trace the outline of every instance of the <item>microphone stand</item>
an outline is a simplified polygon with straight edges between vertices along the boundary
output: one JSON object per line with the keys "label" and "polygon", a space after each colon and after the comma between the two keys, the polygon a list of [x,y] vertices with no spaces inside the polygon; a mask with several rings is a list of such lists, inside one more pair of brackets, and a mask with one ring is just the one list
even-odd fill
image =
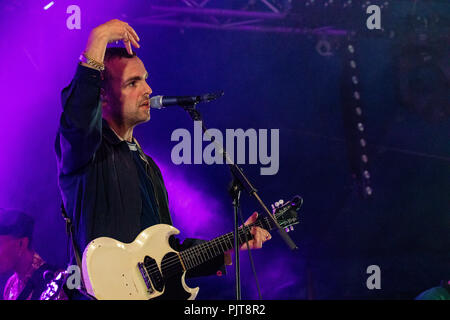
{"label": "microphone stand", "polygon": [[[257,191],[241,170],[229,157],[223,146],[211,139],[219,148],[220,152],[222,153],[228,164],[233,178],[229,192],[233,200],[234,214],[234,223],[235,243],[234,250],[235,254],[236,290],[236,300],[241,300],[240,270],[239,251],[238,228],[238,211],[240,204],[240,197],[241,191],[245,189],[249,194],[255,198],[263,210],[272,220],[279,234],[291,250],[297,250],[298,248],[286,232],[278,223],[266,206],[257,193]],[[180,106],[189,114],[193,121],[201,121],[202,125],[202,131],[207,134],[207,129],[204,124],[200,112],[195,108],[198,102],[188,105]]]}
{"label": "microphone stand", "polygon": [[229,191],[231,197],[232,197],[233,201],[232,201],[234,209],[234,248],[235,258],[236,292],[236,300],[241,300],[241,293],[240,270],[240,262],[239,245],[238,230],[239,228],[238,213],[240,202],[241,189],[238,182],[233,178]]}

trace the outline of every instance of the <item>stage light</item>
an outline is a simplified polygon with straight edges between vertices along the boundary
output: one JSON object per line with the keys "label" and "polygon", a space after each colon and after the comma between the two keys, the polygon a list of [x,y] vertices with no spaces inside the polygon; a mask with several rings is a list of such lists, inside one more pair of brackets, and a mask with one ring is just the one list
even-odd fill
{"label": "stage light", "polygon": [[47,10],[54,5],[54,1],[52,1],[44,7],[44,10]]}
{"label": "stage light", "polygon": [[358,123],[357,126],[358,130],[362,132],[364,131],[364,125],[362,123]]}
{"label": "stage light", "polygon": [[354,49],[353,45],[349,45],[348,47],[348,51],[352,54],[354,53]]}
{"label": "stage light", "polygon": [[316,45],[316,50],[319,55],[324,56],[332,56],[333,54],[331,49],[331,45],[329,41],[328,40],[324,38],[324,39],[319,40]]}
{"label": "stage light", "polygon": [[366,142],[365,139],[361,138],[360,140],[360,144],[363,148],[364,147],[366,146]]}
{"label": "stage light", "polygon": [[346,136],[351,173],[355,183],[361,195],[366,199],[372,196],[373,192],[370,180],[371,176],[369,172],[368,153],[370,149],[368,149],[368,143],[366,139],[366,128],[362,110],[363,106],[363,92],[361,92],[360,83],[359,68],[357,68],[357,61],[358,57],[357,53],[358,47],[354,40],[350,39],[343,47],[343,69],[342,86],[344,130]]}

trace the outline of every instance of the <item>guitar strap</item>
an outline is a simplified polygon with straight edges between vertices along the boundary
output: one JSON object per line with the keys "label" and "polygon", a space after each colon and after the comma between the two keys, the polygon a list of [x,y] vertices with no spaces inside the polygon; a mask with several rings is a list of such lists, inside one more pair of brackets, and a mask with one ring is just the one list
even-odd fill
{"label": "guitar strap", "polygon": [[[78,248],[75,241],[73,230],[73,225],[71,220],[68,216],[63,203],[61,205],[61,211],[64,221],[65,219],[66,225],[66,232],[71,242],[73,252],[74,252],[75,257],[77,265],[79,268],[80,272],[82,272],[82,262]],[[81,274],[80,285],[81,283],[80,289],[78,289],[79,292],[85,296],[89,298],[94,298],[86,292],[85,287],[83,276]]]}
{"label": "guitar strap", "polygon": [[[82,264],[78,248],[75,242],[74,236],[73,233],[73,226],[71,220],[68,216],[63,203],[61,205],[61,211],[64,221],[65,219],[66,225],[66,232],[71,242],[72,248],[75,256],[76,262],[81,271]],[[84,288],[84,284],[83,282],[83,286]]]}
{"label": "guitar strap", "polygon": [[147,173],[148,175],[148,171],[150,167],[150,165],[146,156],[137,140],[133,137],[133,140],[137,146],[140,158],[144,161],[146,165]]}
{"label": "guitar strap", "polygon": [[164,223],[171,224],[171,222],[162,222],[164,221],[162,215],[161,217],[160,205],[157,194],[156,193],[156,189],[154,184],[152,180],[156,178],[154,174],[151,169],[148,159],[137,140],[133,137],[133,140],[137,146],[138,152],[141,159],[143,160],[145,164],[147,177],[152,185],[154,193],[155,200],[158,208],[158,213],[161,223]]}
{"label": "guitar strap", "polygon": [[[66,232],[71,242],[72,249],[74,253],[77,264],[81,272],[82,268],[82,263],[81,256],[75,241],[73,229],[73,225],[71,220],[68,216],[63,203],[61,203],[61,212],[64,219],[66,223]],[[141,159],[145,162],[147,171],[147,175],[149,174],[150,166],[144,152],[139,144],[135,138],[132,138],[136,144],[138,148],[139,154]],[[90,298],[95,299],[95,298],[88,294],[85,289],[84,279],[81,276],[81,288],[78,290],[85,296]],[[156,201],[158,202],[156,195],[155,196]],[[159,207],[159,202],[158,205]]]}

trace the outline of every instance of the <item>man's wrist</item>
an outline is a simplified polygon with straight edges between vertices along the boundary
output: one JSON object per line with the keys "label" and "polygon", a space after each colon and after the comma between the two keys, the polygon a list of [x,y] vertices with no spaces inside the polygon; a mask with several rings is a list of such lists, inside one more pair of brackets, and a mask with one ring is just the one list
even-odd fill
{"label": "man's wrist", "polygon": [[84,52],[80,55],[79,59],[82,64],[86,66],[88,66],[97,70],[101,72],[101,70],[102,72],[105,68],[104,64],[97,61],[91,58],[85,53]]}
{"label": "man's wrist", "polygon": [[89,40],[91,40],[94,42],[98,42],[106,44],[108,43],[108,35],[106,34],[104,29],[100,26],[95,28],[91,31],[91,32],[89,36]]}

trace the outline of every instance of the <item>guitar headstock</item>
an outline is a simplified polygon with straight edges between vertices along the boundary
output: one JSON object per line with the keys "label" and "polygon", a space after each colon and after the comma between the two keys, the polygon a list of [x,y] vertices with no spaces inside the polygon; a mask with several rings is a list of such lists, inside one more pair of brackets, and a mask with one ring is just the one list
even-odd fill
{"label": "guitar headstock", "polygon": [[303,204],[303,200],[300,196],[296,195],[290,201],[286,202],[281,200],[272,205],[272,212],[274,217],[282,228],[285,228],[286,232],[292,231],[294,225],[299,223],[298,214],[297,212]]}

